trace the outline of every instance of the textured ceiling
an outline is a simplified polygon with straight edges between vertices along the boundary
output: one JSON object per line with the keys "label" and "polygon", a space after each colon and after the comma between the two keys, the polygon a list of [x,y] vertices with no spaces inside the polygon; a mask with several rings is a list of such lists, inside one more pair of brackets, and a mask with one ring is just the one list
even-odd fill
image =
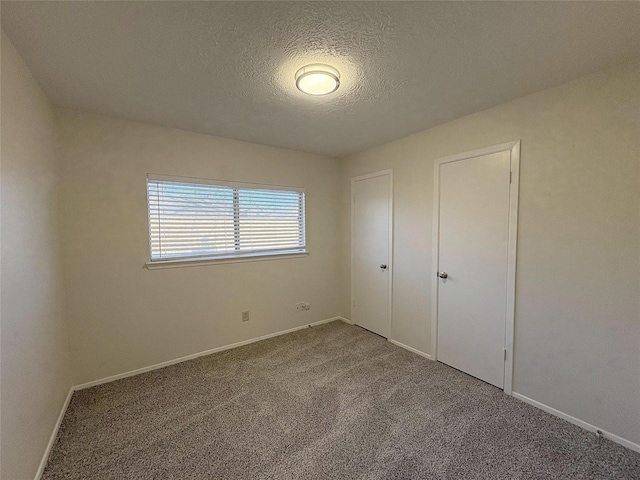
{"label": "textured ceiling", "polygon": [[[616,62],[640,55],[640,2],[603,2],[252,2],[1,2],[2,26],[54,104],[230,138],[336,156],[353,153],[575,78]],[[341,72],[341,87],[335,94],[324,97],[308,97],[295,89],[294,72],[311,61],[330,63]]]}

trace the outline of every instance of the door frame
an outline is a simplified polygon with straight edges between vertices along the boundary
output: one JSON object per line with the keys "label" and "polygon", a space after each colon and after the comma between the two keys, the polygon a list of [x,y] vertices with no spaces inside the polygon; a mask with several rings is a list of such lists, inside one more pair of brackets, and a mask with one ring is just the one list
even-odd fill
{"label": "door frame", "polygon": [[389,186],[389,240],[388,263],[387,271],[389,276],[388,289],[388,310],[387,314],[388,318],[387,329],[387,340],[391,338],[392,318],[393,278],[393,210],[393,169],[388,169],[357,176],[351,178],[351,240],[350,244],[351,260],[351,302],[350,310],[352,323],[356,323],[356,319],[354,310],[355,276],[355,258],[354,254],[355,232],[355,182],[383,176],[388,176]]}
{"label": "door frame", "polygon": [[431,355],[433,360],[437,360],[438,306],[439,282],[435,278],[439,269],[440,183],[440,167],[444,164],[506,151],[510,152],[510,163],[511,179],[509,191],[509,222],[508,237],[506,311],[505,338],[504,347],[505,351],[504,372],[504,393],[512,395],[513,367],[513,355],[515,312],[515,294],[517,237],[520,155],[520,139],[513,142],[509,142],[438,159],[434,161],[434,182],[432,258],[432,297],[431,320]]}

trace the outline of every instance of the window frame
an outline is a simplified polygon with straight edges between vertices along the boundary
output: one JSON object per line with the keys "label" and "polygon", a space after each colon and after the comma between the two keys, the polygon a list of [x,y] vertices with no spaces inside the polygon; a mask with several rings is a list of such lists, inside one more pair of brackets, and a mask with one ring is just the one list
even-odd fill
{"label": "window frame", "polygon": [[[305,257],[309,255],[306,242],[306,189],[301,187],[243,182],[234,182],[223,180],[194,177],[147,174],[145,184],[145,195],[147,207],[147,240],[148,256],[145,264],[148,269],[170,268],[217,264],[272,260],[276,259]],[[240,208],[238,190],[270,190],[283,192],[288,191],[298,192],[302,194],[302,225],[301,225],[303,244],[299,247],[283,250],[264,249],[252,251],[248,250],[215,254],[158,259],[151,259],[152,248],[151,244],[152,238],[151,211],[149,197],[149,181],[170,182],[192,184],[200,184],[218,187],[234,188],[234,223],[237,222]],[[239,248],[239,231],[236,230],[234,242],[237,251]]]}

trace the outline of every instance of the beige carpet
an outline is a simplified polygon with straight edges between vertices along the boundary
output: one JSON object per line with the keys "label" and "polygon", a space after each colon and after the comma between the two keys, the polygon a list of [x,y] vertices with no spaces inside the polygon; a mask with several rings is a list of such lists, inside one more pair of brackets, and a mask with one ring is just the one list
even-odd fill
{"label": "beige carpet", "polygon": [[640,479],[640,455],[503,394],[497,389],[444,365],[423,359],[357,327],[333,322],[75,393],[42,479],[529,479]]}

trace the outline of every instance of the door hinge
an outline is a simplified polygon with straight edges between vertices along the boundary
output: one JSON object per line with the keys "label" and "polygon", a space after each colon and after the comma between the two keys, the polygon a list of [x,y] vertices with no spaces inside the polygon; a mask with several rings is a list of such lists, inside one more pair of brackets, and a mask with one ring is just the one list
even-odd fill
{"label": "door hinge", "polygon": [[507,349],[504,349],[504,361],[508,360],[507,359]]}
{"label": "door hinge", "polygon": [[512,171],[510,171],[509,183],[512,183]]}

